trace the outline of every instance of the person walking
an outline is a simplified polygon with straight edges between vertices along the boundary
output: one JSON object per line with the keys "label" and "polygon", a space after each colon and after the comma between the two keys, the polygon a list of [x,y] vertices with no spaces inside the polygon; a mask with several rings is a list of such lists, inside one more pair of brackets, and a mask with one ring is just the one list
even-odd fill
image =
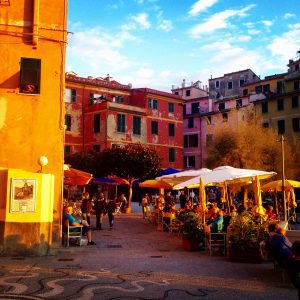
{"label": "person walking", "polygon": [[117,196],[115,196],[114,199],[109,200],[106,207],[109,221],[110,231],[113,227],[114,221],[114,217],[116,210],[116,204]]}
{"label": "person walking", "polygon": [[98,197],[96,198],[94,202],[94,206],[96,218],[96,230],[102,230],[102,223],[103,217],[106,213],[106,209],[107,201],[104,195],[104,193],[100,193]]}
{"label": "person walking", "polygon": [[88,192],[84,192],[83,195],[81,206],[81,208],[83,220],[85,220],[89,223],[87,224],[91,224],[90,222],[90,218],[91,212],[93,205],[92,200],[91,200]]}

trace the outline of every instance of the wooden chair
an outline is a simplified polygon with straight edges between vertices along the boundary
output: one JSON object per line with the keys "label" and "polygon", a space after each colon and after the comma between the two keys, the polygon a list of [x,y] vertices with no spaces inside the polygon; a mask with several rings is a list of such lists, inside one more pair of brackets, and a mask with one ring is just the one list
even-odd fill
{"label": "wooden chair", "polygon": [[226,252],[227,248],[226,249],[227,242],[226,233],[211,233],[210,226],[206,225],[204,226],[205,238],[205,246],[209,251],[209,252],[211,256],[214,251],[217,251],[223,255],[226,256]]}
{"label": "wooden chair", "polygon": [[172,232],[173,229],[173,225],[176,218],[175,214],[170,212],[162,212],[162,229],[169,232]]}
{"label": "wooden chair", "polygon": [[79,242],[79,246],[81,246],[82,237],[83,235],[83,226],[75,226],[69,225],[69,223],[68,221],[64,221],[63,232],[65,244],[68,248],[69,247],[71,238],[72,239],[77,239]]}

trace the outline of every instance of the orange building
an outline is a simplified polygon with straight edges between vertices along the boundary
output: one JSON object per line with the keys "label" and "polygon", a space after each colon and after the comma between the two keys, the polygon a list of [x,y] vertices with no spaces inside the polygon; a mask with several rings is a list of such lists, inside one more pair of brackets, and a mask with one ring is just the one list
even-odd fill
{"label": "orange building", "polygon": [[0,153],[0,242],[1,252],[15,255],[31,253],[42,254],[49,253],[49,249],[57,247],[61,241],[62,184],[63,162],[64,127],[64,104],[65,62],[67,6],[67,0],[17,0],[0,1],[0,62],[1,66],[0,79],[0,138],[1,142]]}
{"label": "orange building", "polygon": [[140,142],[153,147],[158,151],[163,159],[162,164],[163,168],[171,167],[181,169],[183,168],[183,109],[181,97],[173,94],[146,88],[136,89],[132,89],[130,85],[123,85],[115,81],[109,76],[102,78],[94,78],[90,77],[86,78],[79,77],[74,73],[67,73],[66,78],[66,122],[65,153],[71,153],[82,151],[86,152],[90,150],[101,151],[107,148],[118,147],[128,143]]}

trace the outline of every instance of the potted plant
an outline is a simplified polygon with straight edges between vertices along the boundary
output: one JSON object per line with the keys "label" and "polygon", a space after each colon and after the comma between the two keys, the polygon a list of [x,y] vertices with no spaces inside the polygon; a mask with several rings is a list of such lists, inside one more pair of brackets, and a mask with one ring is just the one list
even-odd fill
{"label": "potted plant", "polygon": [[227,230],[228,244],[228,256],[230,261],[238,262],[257,263],[261,262],[261,258],[259,248],[259,243],[267,237],[267,223],[259,217],[255,216],[252,212],[245,211],[234,218],[232,218]]}
{"label": "potted plant", "polygon": [[188,213],[182,212],[178,217],[178,218],[181,222],[182,243],[184,251],[196,251],[200,249],[201,245],[203,246],[204,244],[204,228],[201,217],[197,214],[193,212],[186,212]]}

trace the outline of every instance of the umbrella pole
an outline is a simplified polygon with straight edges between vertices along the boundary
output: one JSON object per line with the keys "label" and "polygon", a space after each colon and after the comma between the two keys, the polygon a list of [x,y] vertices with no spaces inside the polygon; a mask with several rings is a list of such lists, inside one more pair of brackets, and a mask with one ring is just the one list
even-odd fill
{"label": "umbrella pole", "polygon": [[287,221],[287,208],[286,204],[285,189],[285,170],[284,153],[284,146],[283,141],[284,143],[284,138],[282,134],[280,140],[281,144],[282,160],[282,193],[283,197],[284,213],[284,221]]}
{"label": "umbrella pole", "polygon": [[275,210],[277,217],[278,215],[278,203],[277,192],[275,192]]}

